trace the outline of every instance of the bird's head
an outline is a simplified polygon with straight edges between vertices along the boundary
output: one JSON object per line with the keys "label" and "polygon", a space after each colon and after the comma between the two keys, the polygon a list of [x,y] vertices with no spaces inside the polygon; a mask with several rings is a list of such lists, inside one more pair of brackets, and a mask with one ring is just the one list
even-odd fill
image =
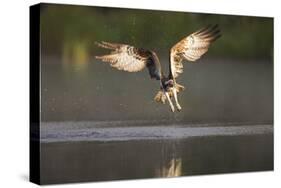
{"label": "bird's head", "polygon": [[172,79],[166,78],[164,78],[161,80],[163,89],[167,91],[174,86],[174,81]]}

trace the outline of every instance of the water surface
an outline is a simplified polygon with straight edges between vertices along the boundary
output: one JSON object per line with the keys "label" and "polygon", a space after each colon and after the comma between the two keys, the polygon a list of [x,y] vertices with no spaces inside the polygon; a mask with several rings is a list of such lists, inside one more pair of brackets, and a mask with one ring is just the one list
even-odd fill
{"label": "water surface", "polygon": [[42,124],[41,135],[41,163],[42,183],[56,183],[84,181],[96,181],[130,179],[161,177],[170,177],[205,174],[273,170],[273,126],[269,124],[246,125],[229,123],[230,124],[184,124],[171,126],[163,125],[153,125],[133,126],[133,122],[78,122],[72,122],[64,123],[51,122]]}

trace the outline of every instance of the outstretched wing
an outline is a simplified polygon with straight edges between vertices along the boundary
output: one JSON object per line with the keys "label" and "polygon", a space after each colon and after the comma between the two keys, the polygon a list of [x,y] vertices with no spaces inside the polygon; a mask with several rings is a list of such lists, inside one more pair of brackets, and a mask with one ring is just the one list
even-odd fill
{"label": "outstretched wing", "polygon": [[183,72],[183,66],[182,62],[183,60],[187,60],[193,62],[197,60],[204,54],[207,52],[212,42],[213,42],[221,36],[220,31],[218,28],[218,24],[214,26],[208,26],[193,33],[183,39],[173,46],[170,51],[170,73],[169,77],[171,78],[175,78],[179,76],[179,74]]}
{"label": "outstretched wing", "polygon": [[108,62],[111,66],[119,70],[121,70],[129,72],[137,72],[142,70],[146,67],[148,68],[151,78],[154,78],[158,80],[160,79],[162,75],[161,72],[161,68],[160,63],[157,56],[153,51],[147,50],[124,44],[119,44],[106,42],[102,42],[100,43],[96,43],[98,46],[104,48],[112,50],[110,54],[100,56],[96,56],[97,59],[99,59],[104,62]]}

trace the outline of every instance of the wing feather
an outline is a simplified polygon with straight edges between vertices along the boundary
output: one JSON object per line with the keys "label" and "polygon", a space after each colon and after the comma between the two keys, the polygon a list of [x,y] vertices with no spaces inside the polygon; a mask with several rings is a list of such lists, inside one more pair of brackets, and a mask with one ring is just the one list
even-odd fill
{"label": "wing feather", "polygon": [[143,70],[146,66],[149,70],[149,73],[152,79],[153,78],[160,79],[161,75],[162,76],[160,63],[156,54],[152,51],[139,48],[125,44],[120,44],[105,42],[104,41],[100,43],[95,42],[98,46],[103,48],[112,50],[110,54],[100,56],[96,56],[96,59],[98,59],[104,62],[108,62],[111,66],[119,70],[130,72],[137,72]]}
{"label": "wing feather", "polygon": [[171,48],[170,53],[170,78],[175,78],[179,76],[179,74],[183,72],[183,66],[182,62],[183,60],[187,60],[193,62],[197,60],[208,51],[209,48],[212,43],[213,42],[221,36],[220,31],[218,28],[218,25],[210,26],[210,25],[197,31],[191,34],[180,41]]}

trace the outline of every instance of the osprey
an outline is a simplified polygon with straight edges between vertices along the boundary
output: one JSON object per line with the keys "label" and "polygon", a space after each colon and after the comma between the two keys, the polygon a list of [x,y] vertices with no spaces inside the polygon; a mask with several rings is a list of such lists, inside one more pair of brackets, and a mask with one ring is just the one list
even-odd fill
{"label": "osprey", "polygon": [[160,62],[157,55],[154,51],[141,48],[137,48],[133,46],[125,44],[121,44],[105,42],[97,43],[98,46],[104,48],[112,50],[110,54],[100,56],[96,56],[96,58],[104,62],[108,62],[111,66],[119,70],[130,72],[137,72],[142,70],[147,66],[149,73],[150,77],[160,81],[160,89],[154,98],[155,101],[165,104],[167,99],[168,101],[172,112],[176,111],[171,99],[173,97],[176,104],[177,111],[181,111],[181,107],[178,101],[177,94],[185,88],[176,82],[176,78],[183,72],[183,60],[194,62],[207,52],[212,42],[213,42],[221,36],[220,31],[218,28],[218,25],[213,26],[208,26],[195,32],[184,38],[177,43],[170,49],[169,68],[169,75],[165,76],[162,72]]}

